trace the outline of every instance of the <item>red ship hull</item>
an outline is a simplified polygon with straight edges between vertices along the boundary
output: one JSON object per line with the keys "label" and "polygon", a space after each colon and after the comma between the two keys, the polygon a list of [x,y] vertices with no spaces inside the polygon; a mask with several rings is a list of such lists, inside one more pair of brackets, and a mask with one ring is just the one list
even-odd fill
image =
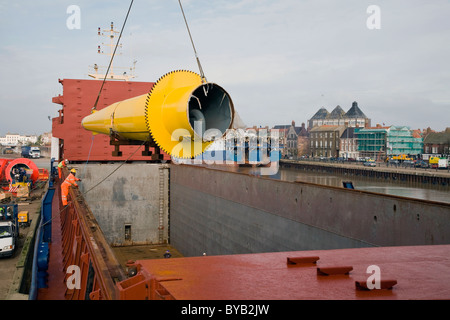
{"label": "red ship hull", "polygon": [[[113,156],[114,146],[110,146],[110,137],[101,134],[94,135],[89,131],[85,130],[81,125],[82,118],[90,114],[94,106],[103,81],[97,80],[64,79],[59,81],[63,86],[63,94],[52,98],[52,102],[63,106],[58,117],[52,119],[52,136],[59,139],[59,155],[60,159],[68,159],[75,162],[94,161],[122,161],[126,160],[131,156],[130,160],[152,160],[147,156],[142,156],[141,150],[136,152],[137,147],[144,150],[144,147],[132,146],[120,146],[121,156]],[[116,102],[144,94],[149,93],[155,82],[140,82],[106,81],[99,98],[96,109],[100,110]],[[170,160],[169,155],[164,154],[164,160]],[[154,151],[152,147],[149,151]]]}

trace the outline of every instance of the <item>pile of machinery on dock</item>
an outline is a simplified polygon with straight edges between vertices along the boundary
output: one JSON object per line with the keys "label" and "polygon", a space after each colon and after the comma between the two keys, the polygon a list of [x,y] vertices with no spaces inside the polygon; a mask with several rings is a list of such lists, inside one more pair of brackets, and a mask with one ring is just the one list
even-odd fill
{"label": "pile of machinery on dock", "polygon": [[32,189],[36,188],[39,184],[44,183],[48,180],[49,175],[48,170],[42,168],[38,168],[36,164],[31,159],[25,158],[10,159],[6,158],[7,159],[0,159],[0,184],[1,188],[0,193],[0,200],[9,201],[8,199],[16,197],[28,197]]}

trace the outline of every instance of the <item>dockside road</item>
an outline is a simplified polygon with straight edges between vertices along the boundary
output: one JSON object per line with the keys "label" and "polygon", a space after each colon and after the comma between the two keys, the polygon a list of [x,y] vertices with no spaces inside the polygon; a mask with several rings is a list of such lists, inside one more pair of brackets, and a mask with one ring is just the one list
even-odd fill
{"label": "dockside road", "polygon": [[40,214],[41,202],[42,198],[46,191],[48,185],[46,184],[31,191],[28,197],[2,199],[2,204],[17,203],[19,212],[24,211],[28,211],[30,222],[30,226],[23,226],[19,227],[19,238],[18,245],[12,257],[4,257],[0,258],[0,268],[3,272],[0,272],[0,300],[27,300],[31,274],[31,263],[33,258],[34,238],[35,232],[38,225]]}
{"label": "dockside road", "polygon": [[364,166],[364,162],[328,161],[324,160],[320,161],[308,160],[291,160],[284,159],[280,160],[280,167],[313,167],[332,168],[346,170],[359,170],[381,172],[391,174],[393,173],[410,175],[414,176],[433,177],[450,179],[450,168],[444,169],[420,168],[410,167],[406,167],[401,164],[394,165],[383,162],[375,162],[376,166]]}

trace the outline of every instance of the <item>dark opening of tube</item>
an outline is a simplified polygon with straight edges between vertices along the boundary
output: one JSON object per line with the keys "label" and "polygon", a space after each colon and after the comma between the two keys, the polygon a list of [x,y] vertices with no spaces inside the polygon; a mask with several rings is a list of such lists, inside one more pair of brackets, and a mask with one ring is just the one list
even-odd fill
{"label": "dark opening of tube", "polygon": [[234,108],[231,98],[225,90],[216,84],[208,83],[202,85],[195,89],[191,96],[188,104],[189,120],[191,127],[197,134],[202,136],[206,130],[215,129],[219,130],[223,134],[231,127],[234,115]]}

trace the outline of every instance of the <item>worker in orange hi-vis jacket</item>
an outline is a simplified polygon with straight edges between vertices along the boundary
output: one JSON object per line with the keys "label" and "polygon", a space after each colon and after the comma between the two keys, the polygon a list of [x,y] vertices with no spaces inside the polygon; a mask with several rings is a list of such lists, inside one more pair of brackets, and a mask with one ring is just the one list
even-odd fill
{"label": "worker in orange hi-vis jacket", "polygon": [[63,206],[66,206],[68,204],[67,200],[67,196],[69,191],[69,187],[72,186],[78,187],[78,185],[76,182],[76,181],[80,181],[82,180],[75,177],[76,173],[76,171],[75,169],[71,169],[71,173],[69,175],[64,181],[61,185],[61,194],[62,202]]}
{"label": "worker in orange hi-vis jacket", "polygon": [[61,179],[62,173],[62,172],[63,167],[68,167],[66,166],[70,163],[69,162],[66,158],[65,160],[62,160],[58,165],[58,169],[59,179]]}

